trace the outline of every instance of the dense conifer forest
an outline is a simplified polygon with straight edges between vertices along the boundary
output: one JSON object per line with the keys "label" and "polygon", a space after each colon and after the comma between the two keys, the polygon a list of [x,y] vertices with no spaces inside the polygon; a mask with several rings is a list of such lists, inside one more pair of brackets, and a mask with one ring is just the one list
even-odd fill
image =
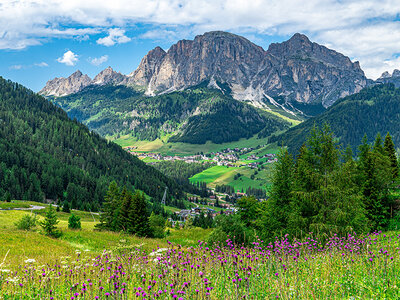
{"label": "dense conifer forest", "polygon": [[169,141],[202,144],[208,141],[219,143],[234,141],[244,138],[248,138],[259,132],[261,137],[265,137],[276,131],[289,128],[289,123],[272,114],[259,111],[251,105],[237,101],[217,89],[210,89],[203,85],[196,86],[186,90],[163,94],[152,97],[148,97],[132,88],[124,86],[108,86],[90,86],[75,94],[53,99],[51,100],[64,109],[71,118],[76,118],[93,130],[103,136],[114,135],[124,135],[128,134],[140,140],[153,140],[169,134],[171,135]]}
{"label": "dense conifer forest", "polygon": [[162,197],[166,185],[169,189],[167,203],[172,203],[171,193],[175,198],[181,198],[183,194],[181,187],[175,182],[152,167],[147,165],[115,144],[107,141],[75,120],[70,120],[65,112],[45,99],[20,85],[0,78],[0,199],[23,199],[42,202],[46,199],[50,199],[60,202],[67,202],[73,208],[78,208],[84,210],[98,210],[109,185],[112,180],[127,186],[130,190],[139,189],[157,200]]}
{"label": "dense conifer forest", "polygon": [[350,145],[355,153],[357,151],[357,147],[365,133],[368,138],[368,142],[372,142],[377,133],[386,134],[388,131],[392,133],[392,138],[397,147],[400,145],[400,89],[396,89],[393,84],[382,84],[363,89],[358,93],[340,99],[326,111],[317,117],[308,120],[288,130],[284,133],[278,136],[272,136],[269,141],[279,143],[289,147],[294,152],[298,151],[310,133],[314,124],[321,126],[325,123],[329,124],[336,137],[340,142],[344,146]]}

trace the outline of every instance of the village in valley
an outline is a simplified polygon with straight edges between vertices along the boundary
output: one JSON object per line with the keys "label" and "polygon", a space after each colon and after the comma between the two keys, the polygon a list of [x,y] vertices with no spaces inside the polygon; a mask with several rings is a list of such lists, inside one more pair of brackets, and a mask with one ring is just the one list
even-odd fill
{"label": "village in valley", "polygon": [[[243,156],[257,149],[251,147],[247,148],[229,148],[216,152],[212,152],[207,154],[199,153],[194,155],[182,156],[176,155],[172,156],[168,155],[163,155],[159,153],[143,152],[136,152],[136,147],[132,146],[130,147],[126,147],[125,150],[143,160],[148,162],[167,161],[183,161],[187,163],[197,163],[208,162],[219,166],[234,167],[245,167],[256,168],[263,163],[273,163],[277,161],[275,154],[269,153],[259,156],[252,154],[248,155],[245,159],[240,157]],[[265,158],[266,160],[260,161]]]}
{"label": "village in valley", "polygon": [[[271,164],[277,161],[276,153],[267,153],[260,151],[265,145],[261,145],[257,147],[228,148],[213,152],[207,153],[200,152],[192,155],[164,155],[160,153],[146,152],[138,151],[136,146],[130,146],[123,148],[129,153],[136,156],[148,164],[153,165],[163,161],[181,161],[190,164],[196,163],[201,164],[207,163],[212,166],[224,166],[228,168],[245,169],[259,169],[264,167],[264,164]],[[226,215],[235,214],[237,210],[234,204],[237,199],[248,195],[242,190],[235,190],[231,193],[221,193],[212,188],[207,187],[207,197],[200,197],[196,195],[189,195],[187,199],[188,206],[186,209],[176,210],[169,220],[172,227],[181,227],[188,223],[192,222],[201,215],[213,219],[219,215]],[[264,199],[257,198],[260,202]]]}

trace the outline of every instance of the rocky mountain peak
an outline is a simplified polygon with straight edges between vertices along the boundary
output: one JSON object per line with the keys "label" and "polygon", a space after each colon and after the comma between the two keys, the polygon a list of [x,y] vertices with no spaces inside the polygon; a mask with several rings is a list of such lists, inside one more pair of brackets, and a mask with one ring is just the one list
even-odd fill
{"label": "rocky mountain peak", "polygon": [[91,79],[88,75],[84,74],[79,70],[77,70],[68,77],[66,78],[62,77],[58,78],[54,78],[54,79],[47,82],[46,85],[39,93],[46,96],[62,96],[77,92],[87,86],[91,84]]}
{"label": "rocky mountain peak", "polygon": [[211,31],[197,36],[192,40],[181,40],[171,46],[167,52],[158,46],[146,54],[141,61],[137,69],[126,77],[116,72],[109,67],[98,74],[91,84],[120,84],[140,86],[145,87],[147,95],[153,95],[186,88],[210,80],[227,84],[232,92],[232,96],[238,100],[249,101],[258,107],[268,104],[285,106],[291,110],[296,103],[306,104],[311,103],[329,106],[339,98],[357,92],[367,85],[367,80],[358,63],[350,60],[347,56],[311,41],[306,35],[299,33],[294,34],[290,39],[284,42],[271,44],[267,51],[243,37],[235,34],[219,31]]}
{"label": "rocky mountain peak", "polygon": [[386,71],[375,81],[378,83],[384,83],[382,84],[390,83],[394,84],[398,89],[400,86],[400,70],[396,69],[394,69],[392,74],[391,74],[387,71]]}
{"label": "rocky mountain peak", "polygon": [[384,71],[386,72],[383,72],[379,78],[379,79],[390,78],[391,76],[389,72],[388,71]]}
{"label": "rocky mountain peak", "polygon": [[92,82],[92,84],[106,85],[107,84],[118,84],[122,82],[125,78],[125,76],[120,73],[115,71],[109,66],[98,74],[99,75],[96,75]]}
{"label": "rocky mountain peak", "polygon": [[166,53],[161,47],[157,46],[157,47],[147,53],[142,59],[137,69],[128,75],[129,78],[126,80],[126,84],[130,85],[134,84],[135,85],[146,86],[149,82],[149,80],[158,69],[163,59],[166,55]]}

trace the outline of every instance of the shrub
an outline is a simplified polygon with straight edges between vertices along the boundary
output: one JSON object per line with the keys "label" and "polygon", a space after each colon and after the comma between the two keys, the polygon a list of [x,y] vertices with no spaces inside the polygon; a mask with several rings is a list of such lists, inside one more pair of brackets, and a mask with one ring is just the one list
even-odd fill
{"label": "shrub", "polygon": [[69,217],[68,222],[68,228],[71,229],[81,229],[81,224],[80,217],[73,214]]}
{"label": "shrub", "polygon": [[21,230],[26,230],[28,231],[35,227],[37,223],[37,216],[32,214],[26,214],[18,221],[15,224],[16,227]]}

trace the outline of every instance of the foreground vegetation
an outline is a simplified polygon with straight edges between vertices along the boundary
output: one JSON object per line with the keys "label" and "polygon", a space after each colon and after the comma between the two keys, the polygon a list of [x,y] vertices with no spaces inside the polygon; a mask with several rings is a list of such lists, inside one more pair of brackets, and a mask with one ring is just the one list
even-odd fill
{"label": "foreground vegetation", "polygon": [[243,247],[236,245],[228,238],[224,244],[212,246],[200,241],[197,246],[185,247],[169,242],[167,247],[154,246],[153,251],[144,251],[140,245],[128,245],[105,250],[97,257],[79,250],[73,255],[61,256],[55,261],[41,261],[31,257],[10,268],[1,267],[0,276],[0,295],[5,299],[15,298],[24,299],[237,299],[241,298],[258,299],[313,299],[378,298],[395,299],[400,296],[400,277],[398,273],[400,266],[400,235],[394,232],[386,234],[379,232],[362,237],[349,235],[345,237],[332,236],[324,245],[311,235],[300,241],[289,241],[286,236],[278,239],[274,243],[266,244],[259,240],[249,247]]}

